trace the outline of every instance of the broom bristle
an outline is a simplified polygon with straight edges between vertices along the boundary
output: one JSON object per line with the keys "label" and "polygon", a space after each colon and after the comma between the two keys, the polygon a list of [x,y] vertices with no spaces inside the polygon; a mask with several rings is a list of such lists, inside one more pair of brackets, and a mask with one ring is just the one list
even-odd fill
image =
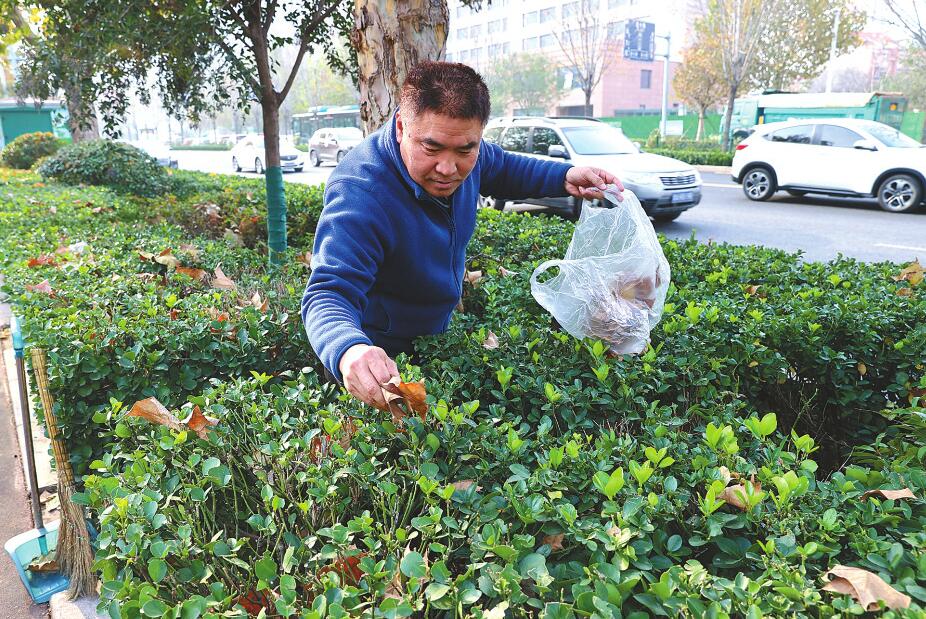
{"label": "broom bristle", "polygon": [[57,554],[62,572],[69,577],[68,597],[72,600],[85,595],[91,595],[97,593],[97,580],[92,568],[93,554],[82,507],[72,501],[73,488],[71,484],[59,481],[58,487],[61,507],[61,521],[59,527]]}

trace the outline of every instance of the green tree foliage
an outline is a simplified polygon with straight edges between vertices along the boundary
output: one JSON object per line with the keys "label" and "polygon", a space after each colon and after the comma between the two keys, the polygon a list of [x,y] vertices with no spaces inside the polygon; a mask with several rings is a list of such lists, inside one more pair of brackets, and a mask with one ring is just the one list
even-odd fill
{"label": "green tree foliage", "polygon": [[926,109],[926,51],[912,45],[903,55],[899,69],[896,74],[885,79],[881,86],[884,90],[901,92],[908,97],[908,106],[911,108]]}
{"label": "green tree foliage", "polygon": [[485,75],[491,94],[494,113],[503,113],[510,105],[517,109],[546,111],[561,95],[561,89],[556,71],[549,58],[542,54],[518,53],[494,61]]}
{"label": "green tree foliage", "polygon": [[757,52],[756,62],[749,78],[749,85],[758,90],[771,89],[786,90],[796,81],[812,78],[829,59],[834,24],[838,10],[839,20],[837,43],[837,53],[842,54],[852,50],[860,44],[859,34],[866,22],[866,14],[854,8],[854,4],[848,0],[780,0],[778,10],[768,16],[768,23],[762,34]]}
{"label": "green tree foliage", "polygon": [[704,120],[708,110],[721,102],[726,92],[722,76],[718,70],[717,47],[706,45],[699,35],[695,42],[683,51],[683,62],[673,77],[673,84],[675,91],[684,102],[698,111],[699,117],[696,139],[700,140],[703,136]]}

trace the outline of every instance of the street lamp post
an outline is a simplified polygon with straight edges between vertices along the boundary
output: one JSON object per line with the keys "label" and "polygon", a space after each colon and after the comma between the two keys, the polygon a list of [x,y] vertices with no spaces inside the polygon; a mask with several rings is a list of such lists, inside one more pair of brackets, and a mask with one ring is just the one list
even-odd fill
{"label": "street lamp post", "polygon": [[658,38],[665,39],[666,43],[665,53],[663,56],[663,82],[660,133],[662,138],[666,138],[667,130],[668,91],[669,89],[669,59],[671,48],[671,33],[664,35],[654,35]]}

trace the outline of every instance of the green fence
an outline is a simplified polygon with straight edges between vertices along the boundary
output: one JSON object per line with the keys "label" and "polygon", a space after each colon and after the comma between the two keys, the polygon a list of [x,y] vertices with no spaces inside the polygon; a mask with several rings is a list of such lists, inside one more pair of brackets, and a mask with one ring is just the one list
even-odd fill
{"label": "green fence", "polygon": [[919,141],[926,141],[926,127],[923,126],[926,124],[926,111],[919,111],[915,112],[909,110],[905,113],[901,127],[901,131],[905,134]]}
{"label": "green fence", "polygon": [[[646,139],[654,130],[658,130],[661,119],[659,115],[627,115],[625,116],[604,117],[599,120],[621,128],[625,135],[633,139]],[[683,120],[683,134],[685,138],[695,139],[698,125],[698,114],[689,114],[684,116],[672,115],[668,116],[669,121]],[[708,114],[705,119],[703,140],[720,135],[721,119],[720,114]]]}

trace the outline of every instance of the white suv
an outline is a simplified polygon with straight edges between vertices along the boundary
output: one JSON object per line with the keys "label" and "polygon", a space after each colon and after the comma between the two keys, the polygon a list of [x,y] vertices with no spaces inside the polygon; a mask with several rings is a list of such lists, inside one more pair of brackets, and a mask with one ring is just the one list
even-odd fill
{"label": "white suv", "polygon": [[[537,158],[566,160],[577,165],[599,167],[616,175],[628,190],[633,191],[648,214],[658,222],[672,221],[685,211],[700,203],[702,181],[699,173],[689,164],[667,157],[644,153],[617,128],[593,119],[562,117],[506,117],[491,120],[483,134],[485,141],[494,142],[506,150]],[[550,207],[577,217],[581,208],[581,200],[570,198],[525,199],[525,202]],[[489,198],[496,208],[504,209],[505,200]]]}
{"label": "white suv", "polygon": [[759,125],[751,135],[738,145],[732,163],[732,180],[742,184],[746,198],[758,201],[767,200],[780,188],[797,197],[812,193],[851,197],[876,197],[883,210],[897,213],[915,210],[926,198],[926,147],[887,125],[869,120],[832,118],[812,120],[797,120]]}

